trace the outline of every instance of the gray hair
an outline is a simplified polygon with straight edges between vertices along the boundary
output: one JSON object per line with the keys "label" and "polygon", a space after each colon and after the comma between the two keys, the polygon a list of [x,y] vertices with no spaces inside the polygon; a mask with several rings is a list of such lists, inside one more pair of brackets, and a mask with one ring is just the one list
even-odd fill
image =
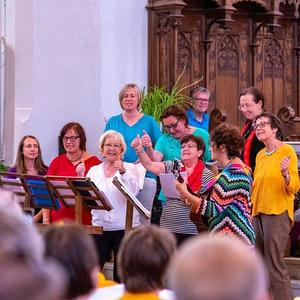
{"label": "gray hair", "polygon": [[267,294],[267,277],[262,258],[255,250],[245,245],[239,240],[226,237],[203,235],[205,236],[198,236],[186,242],[172,260],[169,272],[169,286],[175,292],[176,300],[196,300],[200,299],[205,300],[254,300],[263,299]]}
{"label": "gray hair", "polygon": [[114,130],[108,130],[104,132],[99,139],[99,148],[102,154],[103,152],[103,148],[105,141],[108,137],[111,137],[116,138],[120,140],[122,152],[121,151],[122,158],[127,148],[125,141],[125,140],[122,134]]}
{"label": "gray hair", "polygon": [[192,98],[194,97],[196,93],[203,93],[208,94],[208,99],[209,99],[211,94],[209,90],[207,88],[203,87],[196,87],[198,88],[194,88],[191,92],[191,96]]}

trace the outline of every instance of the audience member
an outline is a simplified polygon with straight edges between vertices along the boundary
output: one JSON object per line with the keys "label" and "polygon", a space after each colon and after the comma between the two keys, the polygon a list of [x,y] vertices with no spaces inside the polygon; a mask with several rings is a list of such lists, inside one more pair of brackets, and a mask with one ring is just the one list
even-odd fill
{"label": "audience member", "polygon": [[189,125],[194,127],[201,128],[209,132],[209,115],[207,112],[209,106],[210,96],[210,91],[206,88],[202,87],[198,87],[193,89],[191,93],[191,97],[193,102],[193,106],[187,110],[187,114],[188,122]]}
{"label": "audience member", "polygon": [[[99,189],[103,191],[112,204],[113,209],[110,211],[92,209],[92,225],[103,226],[103,234],[94,237],[97,245],[101,267],[102,269],[105,262],[110,260],[112,250],[115,258],[117,257],[120,243],[124,236],[125,230],[125,224],[127,200],[115,186],[112,182],[115,176],[122,181],[133,194],[136,196],[140,188],[139,183],[140,179],[138,170],[138,166],[132,163],[123,162],[122,158],[126,150],[126,145],[123,137],[120,133],[110,130],[103,133],[99,141],[99,150],[105,162],[91,168],[87,174]],[[140,225],[139,215],[134,208],[133,219],[133,227]],[[118,282],[116,258],[114,262],[114,280]]]}
{"label": "audience member", "polygon": [[0,200],[1,198],[0,205],[0,211],[3,211],[9,214],[22,218],[24,217],[21,206],[20,205],[17,200],[17,198],[14,193],[13,193],[10,191],[8,191],[0,189]]}
{"label": "audience member", "polygon": [[254,125],[255,133],[259,141],[263,142],[265,146],[257,155],[256,160],[256,166],[254,174],[254,183],[252,197],[253,209],[252,207],[253,222],[256,233],[256,243],[257,247],[263,254],[270,278],[270,287],[274,300],[287,300],[292,299],[292,292],[289,275],[284,260],[284,254],[294,216],[293,207],[295,194],[299,189],[298,161],[297,156],[292,146],[282,143],[282,127],[281,123],[277,117],[271,114],[265,112],[256,118]]}
{"label": "audience member", "polygon": [[267,290],[267,278],[262,259],[256,251],[247,247],[237,239],[231,239],[201,235],[190,240],[180,248],[177,254],[173,257],[168,274],[169,287],[174,291],[176,300],[270,300]]}
{"label": "audience member", "polygon": [[99,267],[97,253],[93,239],[87,233],[84,228],[76,224],[66,224],[62,225],[56,225],[52,226],[44,233],[45,247],[45,256],[56,260],[63,268],[67,274],[68,284],[66,291],[65,299],[87,299],[90,293],[94,291],[97,286]]}
{"label": "audience member", "polygon": [[244,144],[242,154],[242,159],[244,163],[252,169],[252,172],[254,172],[255,166],[255,161],[257,153],[264,147],[264,144],[256,138],[255,132],[253,127],[253,123],[258,115],[260,115],[264,110],[264,103],[265,101],[264,96],[260,90],[254,87],[249,87],[241,91],[240,96],[240,103],[238,108],[242,113],[246,120],[241,132],[244,139]]}
{"label": "audience member", "polygon": [[[46,175],[48,167],[44,163],[42,158],[42,154],[39,142],[37,138],[31,135],[25,135],[21,140],[18,147],[16,160],[13,166],[7,171],[10,173],[19,173],[23,174],[32,175]],[[37,222],[42,219],[42,211],[39,209],[35,209],[35,214],[32,221]],[[7,178],[16,178],[11,174]]]}
{"label": "audience member", "polygon": [[[169,173],[183,171],[187,171],[187,180],[191,189],[196,193],[210,180],[213,178],[213,173],[207,168],[202,160],[205,149],[205,145],[202,139],[191,134],[190,134],[183,137],[181,141],[181,161],[176,160],[172,160],[161,162],[155,162],[150,159],[143,148],[141,139],[139,136],[132,142],[132,146],[136,149],[140,161],[146,169],[158,175],[162,173]],[[197,226],[190,220],[190,209],[188,205],[180,199],[170,198],[167,197],[166,203],[163,209],[160,223],[160,227],[170,230],[176,237],[178,245],[186,239],[198,233]]]}
{"label": "audience member", "polygon": [[130,232],[125,238],[122,243],[118,257],[119,273],[120,278],[125,286],[125,294],[119,299],[160,299],[158,292],[165,287],[165,278],[167,267],[176,247],[175,240],[171,233],[154,225],[144,225]]}
{"label": "audience member", "polygon": [[[141,96],[141,92],[139,88],[136,84],[129,83],[122,88],[119,94],[119,100],[121,108],[123,109],[123,113],[112,117],[108,120],[105,130],[114,130],[122,134],[125,140],[126,145],[126,149],[123,160],[126,162],[133,163],[137,161],[137,156],[135,152],[131,147],[131,142],[137,135],[144,136],[145,141],[147,140],[151,145],[155,145],[156,142],[161,135],[161,132],[157,123],[153,117],[140,112]],[[151,211],[156,191],[156,177],[147,171],[144,183],[143,188],[137,196],[140,201],[147,209]],[[146,220],[141,216],[141,222],[145,224]]]}
{"label": "audience member", "polygon": [[[8,213],[0,209],[0,275],[1,279],[0,284],[0,300],[17,300],[21,299],[32,300],[46,299],[51,300],[61,300],[65,287],[65,277],[63,271],[55,264],[43,258],[44,245],[42,239],[34,227],[26,222],[17,214]],[[1,203],[3,199],[3,192],[0,195]]]}
{"label": "audience member", "polygon": [[181,194],[184,201],[190,203],[192,212],[196,212],[208,218],[208,228],[212,234],[217,234],[222,236],[237,237],[244,241],[248,245],[254,245],[255,241],[255,236],[250,213],[250,198],[252,183],[252,179],[249,168],[239,158],[242,145],[242,138],[239,130],[235,127],[225,123],[218,126],[211,134],[211,139],[212,159],[217,161],[220,168],[223,168],[222,172],[213,180],[207,184],[201,192],[209,195],[199,197],[191,194],[187,189],[186,184],[177,182],[176,187]]}
{"label": "audience member", "polygon": [[[47,174],[57,176],[73,176],[84,177],[91,167],[100,163],[100,161],[97,157],[90,154],[86,151],[86,136],[83,127],[78,123],[74,122],[70,122],[63,127],[60,133],[59,139],[60,145],[65,152],[54,159],[50,165]],[[59,210],[51,210],[51,214],[49,209],[43,209],[43,223],[48,224],[52,222],[58,221],[66,219],[73,220],[75,219],[75,211],[73,207],[66,207],[61,201]],[[84,207],[82,215],[83,219],[83,224],[91,224],[91,214],[90,210]]]}

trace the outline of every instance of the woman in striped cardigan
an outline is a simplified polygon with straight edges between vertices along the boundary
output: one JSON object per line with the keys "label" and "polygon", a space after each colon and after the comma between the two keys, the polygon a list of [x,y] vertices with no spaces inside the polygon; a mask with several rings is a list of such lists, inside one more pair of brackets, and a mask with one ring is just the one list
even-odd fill
{"label": "woman in striped cardigan", "polygon": [[208,218],[208,228],[211,233],[231,237],[238,237],[247,244],[252,246],[255,242],[255,235],[251,219],[250,204],[250,199],[252,183],[252,179],[251,174],[247,166],[243,163],[239,157],[242,144],[242,139],[238,128],[227,124],[220,124],[211,134],[211,141],[212,159],[218,161],[218,166],[224,170],[202,189],[202,194],[206,193],[206,196],[198,197],[189,193],[185,183],[176,182],[176,188],[180,193],[185,202],[189,203],[192,210]]}

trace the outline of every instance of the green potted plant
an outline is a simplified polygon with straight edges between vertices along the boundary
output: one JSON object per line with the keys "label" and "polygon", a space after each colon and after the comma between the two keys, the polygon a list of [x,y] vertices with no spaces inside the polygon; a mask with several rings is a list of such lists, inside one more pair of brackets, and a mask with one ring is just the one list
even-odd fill
{"label": "green potted plant", "polygon": [[156,121],[160,124],[160,117],[163,111],[168,107],[172,105],[176,105],[181,108],[186,109],[192,105],[192,102],[190,97],[181,93],[190,87],[195,85],[200,82],[202,78],[189,85],[185,85],[178,87],[180,79],[184,72],[184,70],[180,75],[169,93],[165,87],[157,87],[159,86],[150,87],[147,94],[143,88],[142,94],[141,109],[143,113],[153,116]]}

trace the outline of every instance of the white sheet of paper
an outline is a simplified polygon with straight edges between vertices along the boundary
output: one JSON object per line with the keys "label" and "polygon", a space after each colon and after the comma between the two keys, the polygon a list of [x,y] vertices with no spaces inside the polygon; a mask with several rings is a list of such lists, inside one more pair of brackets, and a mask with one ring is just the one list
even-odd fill
{"label": "white sheet of paper", "polygon": [[[164,173],[159,175],[162,189],[164,193],[164,195],[168,198],[174,198],[178,199],[180,198],[180,194],[177,191],[174,183],[175,179],[175,177],[173,173]],[[180,172],[181,176],[185,179],[186,182],[187,176],[187,172]]]}

